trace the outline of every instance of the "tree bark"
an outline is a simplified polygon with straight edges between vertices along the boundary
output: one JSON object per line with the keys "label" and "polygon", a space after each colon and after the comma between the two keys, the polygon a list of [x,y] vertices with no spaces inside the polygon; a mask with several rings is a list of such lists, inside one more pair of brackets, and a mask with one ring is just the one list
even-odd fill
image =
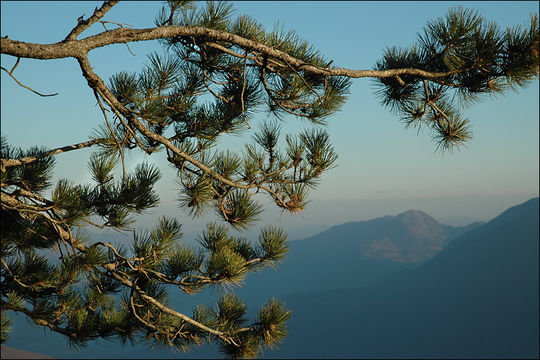
{"label": "tree bark", "polygon": [[217,30],[192,26],[161,26],[156,28],[138,29],[122,28],[104,32],[79,40],[71,40],[50,44],[39,44],[23,42],[5,38],[0,38],[1,53],[18,57],[40,59],[57,59],[71,57],[78,58],[85,57],[88,52],[94,49],[114,44],[162,39],[177,37],[191,37],[200,38],[206,41],[218,41],[225,42],[284,61],[298,69],[315,74],[330,76],[344,76],[352,78],[373,77],[382,78],[403,75],[414,75],[426,78],[437,78],[449,76],[454,72],[433,73],[419,69],[408,68],[385,70],[354,70],[343,68],[324,68],[313,66],[286,53],[261,43],[233,34]]}

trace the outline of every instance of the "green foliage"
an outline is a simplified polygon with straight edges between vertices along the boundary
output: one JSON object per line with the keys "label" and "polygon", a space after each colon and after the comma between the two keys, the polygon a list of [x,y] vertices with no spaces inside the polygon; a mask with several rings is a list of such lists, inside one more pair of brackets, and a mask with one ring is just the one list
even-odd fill
{"label": "green foliage", "polygon": [[204,254],[198,253],[193,249],[185,246],[186,245],[179,245],[174,251],[164,265],[164,273],[170,277],[175,278],[179,277],[183,275],[189,275],[200,270],[204,260]]}
{"label": "green foliage", "polygon": [[[236,338],[241,345],[237,346],[233,344],[222,343],[220,349],[223,353],[234,358],[252,358],[257,356],[259,350],[263,344],[270,349],[275,349],[277,346],[287,335],[286,322],[291,316],[291,312],[285,309],[283,304],[279,300],[272,299],[259,310],[255,324],[251,327],[249,332],[241,332]],[[236,328],[240,325],[239,323],[245,314],[246,309],[241,300],[232,295],[226,295],[220,299],[219,305],[219,319],[226,318],[226,325]]]}
{"label": "green foliage", "polygon": [[[55,159],[51,157],[43,157],[34,162],[15,167],[7,168],[6,171],[1,173],[2,186],[16,186],[29,191],[33,191],[39,194],[51,185],[50,180],[55,163]],[[34,146],[29,149],[24,151],[18,148],[12,148],[7,142],[7,138],[2,136],[0,148],[1,157],[9,159],[14,158],[24,158],[39,155],[47,151],[47,149]]]}
{"label": "green foliage", "polygon": [[[123,105],[137,113],[149,128],[158,135],[172,132],[172,140],[176,146],[197,161],[208,166],[214,172],[236,184],[246,185],[240,188],[227,184],[183,158],[168,151],[168,159],[178,169],[180,188],[179,204],[193,217],[203,216],[212,206],[220,217],[236,228],[245,229],[256,221],[261,211],[261,205],[249,190],[268,184],[267,192],[280,207],[294,213],[302,210],[308,196],[306,188],[290,185],[294,183],[302,183],[312,187],[323,173],[334,165],[337,157],[329,143],[327,133],[322,130],[307,130],[296,140],[290,135],[286,136],[290,152],[288,158],[278,151],[280,126],[274,122],[263,123],[253,137],[255,143],[246,147],[246,153],[241,155],[229,152],[209,153],[223,134],[241,132],[249,129],[251,116],[262,107],[278,117],[291,114],[316,124],[324,124],[324,119],[339,110],[345,99],[351,82],[345,77],[325,77],[298,70],[272,59],[272,67],[256,61],[247,59],[249,51],[236,45],[228,45],[187,37],[174,37],[166,40],[167,55],[150,54],[148,63],[139,74],[118,73],[110,78],[110,90]],[[298,59],[317,66],[327,66],[329,61],[293,31],[286,32],[279,26],[267,33],[260,24],[247,16],[232,18],[232,5],[221,2],[208,2],[205,7],[186,2],[169,2],[155,21],[157,25],[197,26],[232,33],[285,52]],[[108,139],[103,146],[106,155],[113,153],[114,145],[106,128],[102,127],[95,135]],[[144,137],[140,141],[150,152],[158,149],[161,145]],[[220,50],[218,46],[226,46],[229,51],[246,54],[244,60]],[[118,133],[118,138],[127,140],[130,146],[136,146],[136,138]]]}
{"label": "green foliage", "polygon": [[313,171],[317,173],[317,175],[323,171],[332,167],[337,159],[337,155],[334,151],[332,146],[329,141],[329,137],[326,131],[322,130],[313,130],[307,133],[307,131],[301,134],[301,138],[308,152],[307,157],[307,161],[311,166]]}
{"label": "green foliage", "polygon": [[377,79],[378,93],[382,103],[402,115],[403,120],[407,126],[421,127],[426,126],[432,130],[432,136],[439,150],[448,151],[465,144],[471,139],[470,122],[460,114],[459,107],[480,100],[481,95],[494,95],[502,93],[507,89],[525,85],[538,76],[539,25],[537,15],[531,16],[530,25],[526,28],[518,27],[508,28],[504,31],[496,24],[485,19],[477,12],[460,8],[454,8],[443,18],[429,21],[422,34],[419,35],[418,43],[407,49],[389,48],[375,66],[376,70],[387,70],[399,68],[414,68],[436,73],[443,73],[448,75],[428,78],[418,75],[402,75]]}
{"label": "green foliage", "polygon": [[267,345],[272,348],[275,348],[277,344],[285,338],[287,334],[285,323],[291,316],[291,312],[285,309],[282,303],[275,299],[272,299],[260,309],[257,321],[258,327],[257,331],[264,340]]}
{"label": "green foliage", "polygon": [[182,192],[179,198],[179,201],[182,206],[187,209],[188,213],[193,216],[202,216],[210,205],[210,203],[214,197],[214,192],[212,191],[211,180],[206,176],[201,176],[193,183],[189,185],[184,185],[182,188]]}
{"label": "green foliage", "polygon": [[246,229],[260,218],[257,217],[262,211],[262,206],[253,200],[251,196],[245,192],[234,190],[228,196],[224,198],[222,204],[218,210],[218,214],[233,227]]}
{"label": "green foliage", "polygon": [[279,227],[268,226],[262,230],[259,240],[262,253],[262,257],[268,260],[273,261],[278,261],[284,258],[288,250],[288,245],[286,241],[287,236]]}
{"label": "green foliage", "polygon": [[0,343],[4,343],[8,340],[8,336],[10,329],[12,323],[4,312],[2,312],[0,321],[1,321],[0,339]]}

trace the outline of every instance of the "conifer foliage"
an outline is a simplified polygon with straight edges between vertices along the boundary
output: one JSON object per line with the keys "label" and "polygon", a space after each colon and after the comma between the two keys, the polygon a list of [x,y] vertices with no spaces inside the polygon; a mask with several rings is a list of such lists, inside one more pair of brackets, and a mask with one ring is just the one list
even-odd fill
{"label": "conifer foliage", "polygon": [[[37,324],[65,335],[72,345],[81,346],[95,338],[116,338],[122,341],[147,341],[188,351],[191,345],[217,341],[225,355],[236,358],[255,357],[263,347],[275,347],[286,337],[286,322],[292,313],[276,298],[261,307],[254,319],[248,319],[246,305],[231,291],[220,297],[214,307],[197,306],[190,314],[173,306],[168,295],[175,290],[190,296],[209,286],[241,284],[247,274],[284,259],[288,248],[285,234],[279,227],[265,227],[256,242],[229,234],[229,228],[248,229],[263,211],[259,196],[266,195],[282,210],[295,214],[305,209],[309,194],[324,173],[336,165],[337,157],[323,124],[344,105],[352,78],[371,77],[379,86],[377,93],[383,104],[400,113],[407,126],[430,127],[437,148],[445,152],[468,142],[472,136],[460,106],[487,94],[498,94],[509,88],[523,86],[538,76],[539,18],[534,14],[526,28],[514,27],[504,31],[475,12],[458,8],[449,11],[446,17],[428,23],[416,46],[406,49],[389,48],[371,70],[350,70],[336,67],[296,33],[277,28],[269,32],[248,15],[234,17],[232,4],[221,2],[168,1],[156,18],[154,29],[132,29],[121,24],[96,35],[79,39],[85,30],[100,20],[118,1],[106,1],[87,19],[82,18],[62,42],[51,44],[26,43],[1,37],[2,53],[18,58],[14,68],[5,71],[12,79],[20,58],[50,59],[75,58],[104,116],[86,142],[50,150],[35,147],[28,150],[14,148],[1,138],[1,279],[2,343],[8,338],[8,311],[23,313]],[[142,162],[130,173],[125,171],[125,152],[139,150],[153,156],[164,155],[177,172],[179,188],[178,201],[190,216],[198,217],[213,210],[223,222],[210,224],[199,238],[200,248],[188,247],[182,240],[181,224],[176,219],[164,217],[150,230],[134,230],[131,244],[100,242],[90,239],[86,227],[131,230],[133,216],[158,205],[159,199],[153,187],[161,176],[157,167]],[[138,73],[119,72],[105,82],[93,71],[87,55],[90,50],[112,44],[159,39],[165,51],[149,54],[147,63]],[[96,150],[87,161],[92,183],[79,185],[68,179],[50,184],[56,154],[94,146]],[[251,131],[253,140],[239,153],[215,148],[223,136]],[[304,119],[307,129],[298,134],[281,134],[283,120],[290,117]],[[255,125],[254,114],[265,110],[273,119]]]}

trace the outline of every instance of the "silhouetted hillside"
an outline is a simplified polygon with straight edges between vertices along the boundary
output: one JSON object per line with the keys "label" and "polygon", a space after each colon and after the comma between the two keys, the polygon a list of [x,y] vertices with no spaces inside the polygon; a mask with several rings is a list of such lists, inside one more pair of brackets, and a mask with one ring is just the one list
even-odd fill
{"label": "silhouetted hillside", "polygon": [[454,226],[442,225],[443,230],[447,236],[446,240],[443,244],[443,248],[447,246],[452,240],[471,230],[472,230],[486,223],[486,222],[481,221],[477,221],[465,226]]}
{"label": "silhouetted hillside", "polygon": [[539,332],[539,246],[538,197],[506,211],[491,221],[459,237],[432,259],[416,268],[400,272],[375,284],[357,290],[330,291],[284,297],[294,314],[290,324],[290,334],[279,351],[268,356],[297,357],[438,358],[538,358]]}

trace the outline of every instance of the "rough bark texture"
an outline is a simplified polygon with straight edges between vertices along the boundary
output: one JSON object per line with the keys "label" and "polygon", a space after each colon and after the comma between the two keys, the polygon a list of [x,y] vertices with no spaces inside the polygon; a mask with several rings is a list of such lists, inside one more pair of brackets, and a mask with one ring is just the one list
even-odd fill
{"label": "rough bark texture", "polygon": [[0,39],[1,53],[18,57],[40,59],[55,59],[71,57],[78,58],[84,57],[90,50],[113,44],[162,39],[183,36],[202,38],[206,40],[227,42],[286,62],[296,68],[316,74],[331,76],[345,76],[353,78],[372,77],[390,77],[407,74],[430,78],[446,77],[452,72],[433,73],[418,69],[396,69],[380,71],[374,70],[354,70],[343,68],[320,68],[306,63],[291,56],[286,53],[255,41],[251,40],[229,33],[207,28],[178,26],[162,26],[157,28],[139,29],[122,28],[104,32],[79,40],[64,41],[52,44],[38,44],[22,42],[5,38]]}

